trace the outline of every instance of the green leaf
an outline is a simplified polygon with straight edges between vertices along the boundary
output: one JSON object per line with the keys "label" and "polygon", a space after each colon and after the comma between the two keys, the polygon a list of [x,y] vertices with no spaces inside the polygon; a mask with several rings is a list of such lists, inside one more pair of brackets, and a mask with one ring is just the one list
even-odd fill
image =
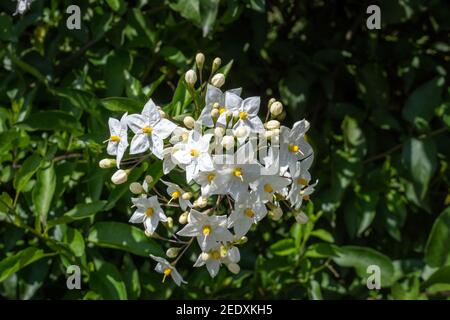
{"label": "green leaf", "polygon": [[32,196],[35,211],[35,215],[40,218],[39,219],[44,226],[47,220],[47,214],[48,214],[55,190],[56,184],[56,177],[54,167],[52,162],[50,162],[46,165],[41,167],[37,173],[37,181],[33,189]]}
{"label": "green leaf", "polygon": [[354,246],[345,246],[338,249],[338,257],[334,257],[333,259],[340,267],[351,267],[355,268],[357,273],[361,278],[366,279],[368,276],[367,267],[371,265],[375,265],[379,267],[381,272],[381,287],[386,287],[392,284],[394,273],[394,267],[392,261],[386,256],[371,248]]}
{"label": "green leaf", "polygon": [[127,300],[127,293],[125,284],[118,269],[112,264],[104,261],[102,261],[100,267],[98,267],[96,271],[91,274],[89,283],[92,290],[101,295],[103,299],[114,300]]}
{"label": "green leaf", "polygon": [[23,129],[31,131],[41,130],[50,131],[54,130],[57,131],[64,131],[76,133],[83,131],[80,124],[75,117],[65,112],[57,110],[49,110],[47,111],[43,111],[32,114],[25,120],[17,124],[17,126]]}
{"label": "green leaf", "polygon": [[106,0],[107,3],[113,11],[118,12],[122,12],[126,7],[126,3],[122,0]]}
{"label": "green leaf", "polygon": [[62,216],[52,220],[48,221],[48,226],[49,228],[56,225],[61,224],[66,224],[78,220],[84,219],[93,216],[104,208],[106,204],[106,201],[93,201],[95,202],[84,204],[77,204],[75,207],[64,214]]}
{"label": "green leaf", "polygon": [[162,256],[164,253],[162,249],[155,241],[145,236],[144,231],[133,226],[127,224],[116,222],[98,222],[91,227],[88,239],[91,242],[99,246],[127,251],[140,256],[147,257],[151,254]]}
{"label": "green leaf", "polygon": [[413,91],[413,92],[407,100],[403,112],[403,118],[419,129],[427,126],[434,113],[434,109],[440,105],[442,97],[442,93],[445,82],[443,78],[434,78]]}
{"label": "green leaf", "polygon": [[210,32],[213,28],[217,17],[220,0],[211,0],[209,1],[201,1],[200,4],[201,20],[203,35],[203,37],[206,37]]}
{"label": "green leaf", "polygon": [[425,260],[427,264],[433,267],[440,267],[446,265],[450,265],[450,207],[441,213],[434,223],[429,236],[425,250]]}
{"label": "green leaf", "polygon": [[14,178],[14,182],[13,184],[16,192],[21,192],[26,186],[28,182],[40,167],[42,158],[38,154],[34,154],[26,159],[16,174]]}
{"label": "green leaf", "polygon": [[128,297],[130,299],[139,299],[141,292],[141,286],[139,276],[139,272],[134,263],[130,255],[125,253],[122,268],[122,273],[126,285]]}
{"label": "green leaf", "polygon": [[179,0],[175,3],[169,3],[170,8],[175,11],[177,12],[183,17],[197,24],[200,24],[201,20],[200,9],[200,0],[195,0],[187,1],[183,0]]}
{"label": "green leaf", "polygon": [[323,229],[318,229],[311,232],[311,236],[313,236],[327,242],[333,243],[334,241],[332,234],[327,231]]}
{"label": "green leaf", "polygon": [[25,267],[30,264],[49,255],[48,254],[44,254],[43,250],[38,249],[34,247],[29,247],[11,256],[10,256],[0,261],[0,282],[2,282],[13,274],[17,272]]}
{"label": "green leaf", "polygon": [[66,243],[69,247],[76,257],[81,257],[84,255],[85,249],[85,245],[84,238],[80,231],[74,228],[69,228],[71,227],[64,226],[66,230],[62,239],[62,242]]}
{"label": "green leaf", "polygon": [[13,38],[12,25],[12,18],[8,15],[7,15],[3,13],[1,14],[0,15],[0,40],[4,41],[8,41],[12,39]]}
{"label": "green leaf", "polygon": [[264,0],[250,0],[250,5],[251,9],[252,9],[256,11],[261,13],[265,12],[266,1]]}
{"label": "green leaf", "polygon": [[336,246],[326,243],[317,243],[310,245],[307,249],[304,256],[311,258],[325,258],[338,255],[338,250]]}
{"label": "green leaf", "polygon": [[404,144],[402,152],[402,161],[409,174],[414,187],[414,190],[419,200],[425,199],[429,183],[437,168],[437,153],[435,145],[431,139],[420,140],[415,138],[410,138]]}
{"label": "green leaf", "polygon": [[441,268],[436,271],[423,283],[423,287],[427,288],[438,285],[446,284],[446,292],[450,287],[449,288],[450,282],[450,266],[446,266]]}
{"label": "green leaf", "polygon": [[136,100],[127,98],[119,97],[113,97],[109,98],[106,98],[101,100],[102,105],[107,109],[114,112],[123,112],[136,113],[140,113],[144,107],[142,103]]}
{"label": "green leaf", "polygon": [[293,239],[283,239],[271,245],[269,249],[276,255],[283,256],[291,255],[296,253],[298,249],[297,248]]}

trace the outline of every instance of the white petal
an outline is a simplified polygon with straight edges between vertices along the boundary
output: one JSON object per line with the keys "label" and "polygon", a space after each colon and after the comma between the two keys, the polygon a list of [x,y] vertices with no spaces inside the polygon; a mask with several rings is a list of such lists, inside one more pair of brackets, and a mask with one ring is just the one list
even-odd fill
{"label": "white petal", "polygon": [[161,138],[164,139],[168,138],[173,131],[174,131],[177,126],[176,124],[166,119],[163,118],[154,126],[153,130],[153,134],[156,135]]}
{"label": "white petal", "polygon": [[252,97],[246,98],[242,103],[242,109],[250,115],[257,115],[259,111],[260,101],[260,97],[258,97],[254,96],[256,97]]}
{"label": "white petal", "polygon": [[159,112],[156,107],[156,106],[152,100],[151,98],[145,105],[142,112],[142,116],[144,116],[146,123],[150,124],[154,124],[155,123],[161,119]]}
{"label": "white petal", "polygon": [[143,115],[133,114],[127,117],[127,123],[129,127],[135,134],[142,133],[142,128],[143,128],[148,125],[148,123]]}
{"label": "white petal", "polygon": [[147,134],[136,134],[133,138],[131,142],[130,150],[130,154],[135,154],[142,153],[148,150],[150,146],[149,138]]}
{"label": "white petal", "polygon": [[152,142],[150,146],[151,150],[154,155],[160,159],[163,159],[163,150],[164,144],[163,140],[159,137],[154,135],[152,135]]}

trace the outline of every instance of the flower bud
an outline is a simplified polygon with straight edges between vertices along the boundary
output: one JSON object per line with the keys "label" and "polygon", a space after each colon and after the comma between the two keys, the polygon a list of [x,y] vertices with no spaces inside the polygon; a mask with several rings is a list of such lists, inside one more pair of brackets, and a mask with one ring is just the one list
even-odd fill
{"label": "flower bud", "polygon": [[190,192],[186,192],[182,194],[182,199],[186,200],[190,200],[192,197],[192,193]]}
{"label": "flower bud", "polygon": [[197,53],[196,57],[195,58],[196,64],[199,70],[201,70],[203,67],[205,61],[205,57],[203,53]]}
{"label": "flower bud", "polygon": [[277,129],[280,127],[280,122],[276,120],[271,120],[266,123],[265,124],[266,129],[270,130]]}
{"label": "flower bud", "polygon": [[116,160],[114,159],[103,159],[99,161],[99,167],[104,169],[111,168],[116,166]]}
{"label": "flower bud", "polygon": [[275,101],[276,103],[276,99],[275,98],[271,98],[268,103],[268,106],[269,110],[271,106]]}
{"label": "flower bud", "polygon": [[232,273],[234,274],[238,274],[240,272],[240,268],[238,264],[234,263],[229,263],[227,266],[228,270]]}
{"label": "flower bud", "polygon": [[216,57],[213,61],[212,67],[212,71],[215,72],[221,65],[221,59],[218,57]]}
{"label": "flower bud", "polygon": [[166,223],[167,228],[173,228],[173,219],[172,217],[168,217]]}
{"label": "flower bud", "polygon": [[211,116],[214,118],[218,118],[220,114],[219,110],[217,108],[213,108],[211,111]]}
{"label": "flower bud", "polygon": [[228,252],[228,251],[227,247],[226,247],[222,245],[221,247],[220,245],[219,253],[220,251],[220,256],[221,258],[225,258],[227,256]]}
{"label": "flower bud", "polygon": [[309,220],[308,216],[303,212],[301,211],[299,212],[297,212],[294,217],[295,217],[295,220],[300,224],[306,224]]}
{"label": "flower bud", "polygon": [[185,224],[188,222],[188,218],[189,212],[185,211],[187,212],[184,212],[180,215],[178,220],[180,224],[184,225]]}
{"label": "flower bud", "polygon": [[219,73],[215,75],[214,75],[211,80],[212,85],[218,88],[222,87],[223,86],[225,82],[225,78],[224,74],[220,73]]}
{"label": "flower bud", "polygon": [[275,133],[271,130],[266,130],[264,133],[264,135],[267,140],[271,140],[274,134]]}
{"label": "flower bud", "polygon": [[194,86],[197,80],[197,76],[195,71],[193,70],[188,70],[185,75],[185,79],[186,83],[190,86]]}
{"label": "flower bud", "polygon": [[186,116],[183,120],[183,122],[186,127],[190,129],[194,128],[195,124],[195,120],[194,118],[190,116]]}
{"label": "flower bud", "polygon": [[201,208],[203,208],[207,206],[207,198],[205,197],[200,196],[199,198],[194,201],[194,206]]}
{"label": "flower bud", "polygon": [[217,127],[214,129],[214,133],[216,137],[223,137],[224,133],[225,133],[225,129],[222,127]]}
{"label": "flower bud", "polygon": [[181,249],[182,248],[170,247],[166,252],[166,256],[169,258],[176,258],[178,255]]}
{"label": "flower bud", "polygon": [[283,213],[282,209],[278,207],[271,208],[273,209],[268,212],[269,216],[272,220],[276,221],[280,220],[283,214]]}
{"label": "flower bud", "polygon": [[248,242],[248,238],[246,236],[242,236],[239,241],[239,244],[244,244]]}
{"label": "flower bud", "polygon": [[137,182],[132,182],[129,186],[130,191],[134,194],[138,195],[143,193],[144,191],[144,190],[141,184]]}
{"label": "flower bud", "polygon": [[167,118],[167,114],[162,110],[157,111],[159,112],[161,118]]}
{"label": "flower bud", "polygon": [[234,133],[237,138],[242,138],[246,137],[247,133],[248,135],[248,129],[244,126],[242,126],[238,128],[235,132],[236,133]]}
{"label": "flower bud", "polygon": [[219,109],[220,108],[220,104],[217,102],[215,102],[212,107],[214,109]]}
{"label": "flower bud", "polygon": [[203,261],[207,261],[208,260],[210,256],[209,253],[205,252],[202,252],[201,254],[201,258]]}
{"label": "flower bud", "polygon": [[111,178],[111,180],[114,184],[119,185],[117,184],[122,184],[126,182],[128,178],[129,170],[124,170],[120,169],[115,172]]}
{"label": "flower bud", "polygon": [[146,236],[151,238],[152,236],[153,238],[153,233],[147,230],[145,230],[144,233]]}
{"label": "flower bud", "polygon": [[222,138],[221,145],[227,150],[229,150],[233,148],[235,144],[235,142],[234,137],[227,135]]}
{"label": "flower bud", "polygon": [[276,101],[272,103],[270,107],[270,113],[275,117],[279,116],[283,111],[283,106],[281,102],[277,101]]}
{"label": "flower bud", "polygon": [[153,181],[153,177],[151,175],[147,175],[145,178],[145,180],[147,184],[151,184]]}

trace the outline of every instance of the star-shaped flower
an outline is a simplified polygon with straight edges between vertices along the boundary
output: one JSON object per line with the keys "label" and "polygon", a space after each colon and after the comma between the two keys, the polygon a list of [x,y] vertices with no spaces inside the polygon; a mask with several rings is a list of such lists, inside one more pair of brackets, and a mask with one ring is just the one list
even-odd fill
{"label": "star-shaped flower", "polygon": [[158,262],[155,268],[155,271],[164,275],[163,279],[163,283],[165,281],[166,277],[171,276],[174,282],[179,286],[180,286],[182,282],[183,284],[187,284],[187,282],[183,280],[182,276],[180,274],[174,266],[169,263],[166,259],[159,257],[155,256],[151,254],[150,257],[154,260]]}
{"label": "star-shaped flower", "polygon": [[135,134],[131,142],[130,150],[130,154],[135,154],[142,153],[150,149],[153,154],[161,160],[163,157],[163,149],[164,145],[163,140],[167,138],[173,132],[177,125],[170,121],[161,117],[153,101],[150,99],[146,104],[141,114],[135,114],[128,116],[128,125]]}
{"label": "star-shaped flower", "polygon": [[156,196],[153,196],[149,198],[142,197],[136,198],[132,198],[132,203],[136,206],[136,210],[128,222],[135,223],[143,223],[147,232],[151,234],[154,233],[160,221],[166,222],[167,218],[162,209],[158,201]]}
{"label": "star-shaped flower", "polygon": [[228,228],[234,227],[234,231],[237,236],[242,236],[246,234],[250,228],[253,223],[257,223],[263,219],[267,215],[267,210],[265,206],[262,202],[258,201],[257,195],[252,193],[248,193],[245,197],[242,197],[241,201],[237,202],[233,211],[230,215],[228,219]]}
{"label": "star-shaped flower", "polygon": [[108,139],[107,152],[110,155],[116,155],[116,159],[117,167],[118,169],[120,167],[120,163],[126,150],[128,146],[127,127],[127,112],[122,117],[120,121],[113,118],[109,118],[108,123],[110,131],[110,138]]}

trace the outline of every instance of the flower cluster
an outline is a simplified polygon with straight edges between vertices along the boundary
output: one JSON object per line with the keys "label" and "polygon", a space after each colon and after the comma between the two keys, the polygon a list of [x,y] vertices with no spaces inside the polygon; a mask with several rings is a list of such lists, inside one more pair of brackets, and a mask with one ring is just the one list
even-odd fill
{"label": "flower cluster", "polygon": [[[113,184],[125,183],[131,170],[144,161],[150,159],[163,162],[163,174],[168,177],[155,182],[150,175],[142,183],[132,182],[129,189],[137,196],[131,199],[135,210],[130,219],[131,223],[143,224],[146,235],[176,245],[169,248],[166,253],[171,262],[161,257],[151,256],[157,262],[156,271],[164,274],[164,279],[170,275],[177,285],[185,282],[175,267],[179,260],[196,241],[200,250],[193,267],[205,266],[212,277],[216,276],[222,264],[232,273],[238,273],[240,257],[239,246],[247,241],[247,233],[267,216],[274,220],[279,220],[283,214],[282,206],[293,212],[298,223],[306,223],[307,217],[300,209],[302,202],[309,199],[317,183],[312,181],[309,171],[313,161],[313,150],[307,141],[308,121],[304,120],[296,122],[291,129],[280,124],[286,115],[282,103],[271,98],[264,123],[259,117],[260,97],[241,98],[242,89],[220,90],[225,82],[225,75],[219,71],[221,62],[219,58],[214,59],[209,80],[196,86],[198,76],[202,79],[204,56],[199,53],[196,58],[196,70],[187,71],[184,78],[194,108],[191,114],[179,122],[173,119],[150,99],[145,105],[141,114],[124,114],[120,120],[109,118],[110,135],[106,152],[116,158],[100,160],[100,166],[106,168],[117,166],[117,170],[112,177]],[[168,181],[172,170],[181,172],[186,179],[182,184]],[[170,237],[164,237],[156,233],[160,224],[169,230]],[[174,227],[174,220],[163,208],[178,212],[178,225]],[[134,134],[132,138],[128,137],[129,130]],[[127,149],[130,158],[124,159]],[[157,187],[165,189],[165,193]]]}

